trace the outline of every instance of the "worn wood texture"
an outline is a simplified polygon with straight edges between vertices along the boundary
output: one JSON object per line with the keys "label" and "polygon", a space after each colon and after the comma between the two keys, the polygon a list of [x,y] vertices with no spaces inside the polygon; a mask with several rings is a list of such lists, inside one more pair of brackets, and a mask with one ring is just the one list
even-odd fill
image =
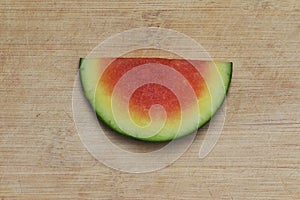
{"label": "worn wood texture", "polygon": [[[265,199],[300,199],[300,53],[300,0],[263,0],[241,1],[236,0],[212,1],[208,0],[196,1],[192,0],[182,1],[171,0],[165,1],[141,1],[119,2],[114,0],[108,1],[82,1],[66,0],[62,1],[10,0],[1,0],[0,5],[0,171],[0,199]],[[173,29],[184,33],[193,38],[205,47],[214,59],[234,61],[234,70],[232,84],[227,103],[227,115],[224,130],[217,144],[209,156],[202,160],[197,157],[203,136],[199,134],[194,143],[180,159],[166,168],[152,173],[142,174],[129,174],[110,169],[93,158],[81,143],[75,128],[72,116],[72,87],[77,71],[79,58],[83,57],[101,41],[114,34],[133,28],[144,26],[156,26]]]}

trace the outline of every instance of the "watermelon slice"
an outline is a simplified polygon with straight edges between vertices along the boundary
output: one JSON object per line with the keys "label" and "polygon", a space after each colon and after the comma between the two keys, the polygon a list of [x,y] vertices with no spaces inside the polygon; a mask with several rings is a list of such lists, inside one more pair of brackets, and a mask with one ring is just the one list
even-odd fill
{"label": "watermelon slice", "polygon": [[80,61],[80,78],[85,95],[99,118],[111,128],[117,132],[134,138],[146,141],[169,141],[190,134],[207,123],[216,112],[223,102],[228,91],[231,80],[232,70],[232,62],[217,62],[177,59],[151,58],[82,58]]}

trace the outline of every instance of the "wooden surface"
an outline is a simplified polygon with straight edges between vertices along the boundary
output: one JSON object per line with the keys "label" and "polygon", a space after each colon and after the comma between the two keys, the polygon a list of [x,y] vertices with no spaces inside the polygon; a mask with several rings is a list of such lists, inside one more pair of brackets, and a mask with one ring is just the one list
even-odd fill
{"label": "wooden surface", "polygon": [[[300,34],[300,1],[296,0],[275,1],[265,0],[240,1],[236,0],[212,1],[208,0],[196,1],[142,1],[118,2],[114,0],[108,1],[72,1],[1,0],[0,5],[0,171],[0,199],[300,199]],[[79,58],[85,56],[99,43],[111,35],[133,28],[151,26],[170,28],[186,34],[202,44],[215,60],[234,61],[233,79],[227,104],[227,115],[224,130],[217,144],[209,156],[202,160],[198,158],[199,148],[204,137],[200,131],[194,143],[180,159],[166,168],[152,173],[142,174],[128,174],[108,168],[92,157],[82,144],[76,131],[72,116],[72,89],[77,71]]]}

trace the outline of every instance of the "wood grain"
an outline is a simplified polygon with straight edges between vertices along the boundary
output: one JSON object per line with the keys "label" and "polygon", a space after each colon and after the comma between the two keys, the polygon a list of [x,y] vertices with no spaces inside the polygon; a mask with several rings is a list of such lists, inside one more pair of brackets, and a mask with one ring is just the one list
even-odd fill
{"label": "wood grain", "polygon": [[[241,1],[235,0],[213,1],[208,0],[196,1],[192,0],[182,1],[171,0],[163,1],[139,1],[119,2],[114,0],[108,1],[73,1],[2,0],[0,4],[0,169],[0,199],[265,199],[300,199],[300,54],[300,0],[263,0]],[[203,139],[203,134],[199,133],[193,145],[179,160],[162,170],[145,174],[129,174],[110,169],[93,158],[81,143],[72,118],[72,88],[77,71],[79,58],[85,56],[100,42],[112,35],[129,29],[144,26],[153,26],[173,29],[184,33],[203,45],[215,60],[234,61],[234,70],[232,84],[228,98],[226,123],[222,134],[216,146],[207,158],[202,160],[198,158],[199,147]]]}

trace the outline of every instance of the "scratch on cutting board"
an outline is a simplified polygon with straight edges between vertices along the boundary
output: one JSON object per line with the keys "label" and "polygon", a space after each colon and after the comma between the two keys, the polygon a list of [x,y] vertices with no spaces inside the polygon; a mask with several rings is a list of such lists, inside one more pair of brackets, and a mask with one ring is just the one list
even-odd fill
{"label": "scratch on cutting board", "polygon": [[282,185],[283,189],[289,196],[290,197],[294,200],[293,194],[291,194],[291,192],[287,189],[286,185],[280,176],[280,181]]}
{"label": "scratch on cutting board", "polygon": [[73,121],[73,119],[71,115],[65,110],[64,109],[64,113],[68,116],[67,117]]}
{"label": "scratch on cutting board", "polygon": [[21,182],[21,175],[18,175],[18,181],[20,192],[23,193],[22,183]]}
{"label": "scratch on cutting board", "polygon": [[6,166],[4,171],[3,169],[3,172],[0,177],[0,184],[2,182],[5,175],[7,171],[7,169],[8,167]]}
{"label": "scratch on cutting board", "polygon": [[210,187],[207,187],[208,189],[209,194],[212,200],[213,199],[214,199],[212,194],[209,188]]}

